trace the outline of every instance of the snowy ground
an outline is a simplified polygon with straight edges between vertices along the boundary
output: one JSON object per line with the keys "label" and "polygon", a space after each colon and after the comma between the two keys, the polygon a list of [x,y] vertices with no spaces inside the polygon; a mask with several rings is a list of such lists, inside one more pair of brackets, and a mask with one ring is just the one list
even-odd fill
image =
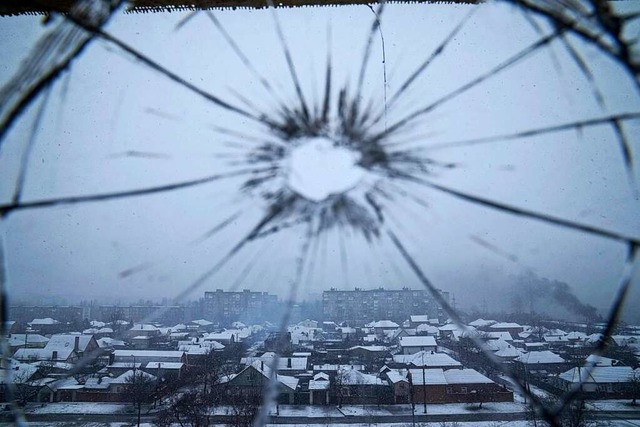
{"label": "snowy ground", "polygon": [[[478,408],[478,404],[469,404],[465,403],[455,404],[427,404],[427,414],[463,414],[483,412],[516,413],[523,412],[527,409],[524,405],[514,402],[498,402],[494,403],[483,403],[482,408]],[[345,416],[369,416],[373,415],[380,416],[403,415],[412,415],[411,406],[409,405],[366,406],[358,405],[360,406],[343,406],[340,410]],[[417,404],[415,410],[415,415],[420,415],[424,414],[424,408],[422,404]],[[281,414],[283,413],[281,408]]]}
{"label": "snowy ground", "polygon": [[66,402],[64,403],[52,403],[46,404],[30,405],[25,409],[25,413],[30,414],[109,414],[122,413],[127,411],[127,409],[131,409],[131,405],[115,403],[76,402]]}

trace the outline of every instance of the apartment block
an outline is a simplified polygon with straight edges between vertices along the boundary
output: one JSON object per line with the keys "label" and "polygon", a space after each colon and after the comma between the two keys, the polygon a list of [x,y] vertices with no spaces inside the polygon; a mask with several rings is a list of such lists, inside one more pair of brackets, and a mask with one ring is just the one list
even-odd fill
{"label": "apartment block", "polygon": [[[337,321],[347,321],[353,324],[352,326],[359,326],[369,322],[382,319],[395,321],[400,323],[408,318],[412,314],[427,314],[436,318],[440,314],[436,303],[426,290],[415,290],[407,288],[392,290],[381,288],[367,290],[359,288],[352,290],[338,290],[334,288],[323,292],[323,312],[326,319]],[[443,297],[448,298],[448,293],[442,292]]]}
{"label": "apartment block", "polygon": [[246,289],[239,292],[228,292],[218,289],[219,290],[205,292],[203,303],[203,315],[207,320],[224,323],[238,320],[244,322],[260,321],[272,310],[277,306],[277,296],[264,292],[256,292]]}

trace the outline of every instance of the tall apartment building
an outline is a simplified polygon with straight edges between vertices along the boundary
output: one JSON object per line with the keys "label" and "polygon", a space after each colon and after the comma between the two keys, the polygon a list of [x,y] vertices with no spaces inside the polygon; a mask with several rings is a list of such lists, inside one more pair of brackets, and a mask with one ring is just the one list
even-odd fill
{"label": "tall apartment building", "polygon": [[264,292],[254,292],[247,289],[240,292],[228,292],[218,289],[219,290],[205,292],[202,309],[204,318],[211,321],[224,323],[238,320],[245,322],[256,322],[261,321],[268,317],[269,312],[277,308],[277,296]]}
{"label": "tall apartment building", "polygon": [[[399,323],[407,319],[413,314],[427,314],[437,318],[440,314],[437,304],[426,290],[415,290],[407,288],[396,290],[387,290],[383,288],[364,290],[360,288],[353,290],[338,290],[334,288],[323,292],[323,312],[326,320],[339,321],[348,321],[356,325],[360,325],[377,320],[392,320]],[[448,301],[448,292],[441,293]]]}

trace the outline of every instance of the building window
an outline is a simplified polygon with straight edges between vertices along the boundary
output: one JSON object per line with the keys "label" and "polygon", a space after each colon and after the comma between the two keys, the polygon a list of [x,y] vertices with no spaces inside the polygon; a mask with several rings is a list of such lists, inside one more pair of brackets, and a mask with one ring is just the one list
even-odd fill
{"label": "building window", "polygon": [[467,387],[461,387],[461,393],[468,393]]}
{"label": "building window", "polygon": [[446,387],[446,394],[453,394],[453,388],[451,387]]}

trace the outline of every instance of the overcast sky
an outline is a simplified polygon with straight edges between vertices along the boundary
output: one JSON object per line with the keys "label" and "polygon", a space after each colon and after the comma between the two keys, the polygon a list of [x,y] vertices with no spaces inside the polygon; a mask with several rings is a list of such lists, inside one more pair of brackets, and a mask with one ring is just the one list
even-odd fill
{"label": "overcast sky", "polygon": [[[119,52],[106,42],[96,41],[74,63],[68,80],[60,79],[54,86],[29,163],[24,200],[144,188],[236,170],[227,155],[247,155],[250,138],[220,134],[214,127],[225,127],[260,140],[274,139],[261,125],[212,104]],[[15,299],[52,296],[72,303],[81,298],[102,301],[173,298],[224,257],[264,215],[267,205],[258,192],[239,192],[247,177],[236,177],[169,193],[63,207],[17,211],[3,221],[10,294]],[[626,247],[618,242],[487,209],[413,184],[389,182],[387,189],[394,197],[384,203],[385,225],[396,234],[436,286],[452,292],[461,304],[470,305],[482,300],[508,299],[508,295],[495,295],[497,285],[510,282],[511,277],[531,270],[541,277],[567,282],[582,301],[606,310],[623,269]],[[431,159],[458,164],[457,168],[436,170],[435,182],[482,197],[636,236],[640,235],[640,202],[633,197],[615,133],[610,126],[604,125],[470,147],[425,151]],[[559,43],[544,49],[415,120],[398,142],[413,138],[415,148],[474,137],[497,135],[625,112],[640,112],[640,98],[626,74],[594,49],[572,40],[589,64],[605,105],[597,103],[591,85]],[[203,12],[179,30],[174,29],[186,13],[118,14],[106,29],[192,83],[243,108],[242,96],[261,110],[274,113],[280,101],[292,107],[297,101],[270,10],[216,12],[217,18],[278,95],[271,96],[239,58]],[[476,11],[444,52],[386,114],[388,125],[488,71],[541,37],[523,15],[506,6],[388,5],[382,16],[388,99],[471,9]],[[354,90],[373,13],[365,6],[281,10],[277,13],[307,100],[317,103],[322,93],[327,52],[331,54],[334,71],[334,100],[345,83]],[[330,288],[422,286],[386,237],[368,242],[357,232],[341,229],[322,234],[312,243],[299,294],[302,299]],[[199,298],[205,290],[247,288],[287,295],[296,274],[296,260],[304,246],[305,227],[300,225],[251,242],[187,298]],[[6,82],[43,30],[37,17],[0,18],[0,82]],[[39,102],[35,103],[6,137],[0,152],[0,198],[10,200],[19,164]],[[375,33],[362,96],[381,110],[385,91],[380,34]],[[624,131],[638,155],[640,120],[625,122]],[[231,217],[228,226],[207,240],[198,241],[207,231]],[[636,271],[631,301],[637,306],[639,285]],[[229,147],[228,142],[246,144],[244,149]],[[142,265],[134,274],[119,274]],[[150,153],[143,157],[124,154],[131,153]]]}

